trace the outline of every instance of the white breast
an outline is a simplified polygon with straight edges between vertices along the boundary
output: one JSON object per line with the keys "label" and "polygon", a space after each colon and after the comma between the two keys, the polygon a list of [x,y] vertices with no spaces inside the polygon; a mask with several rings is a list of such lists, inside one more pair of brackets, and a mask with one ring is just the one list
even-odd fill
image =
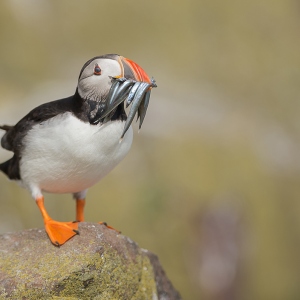
{"label": "white breast", "polygon": [[128,130],[122,142],[119,142],[124,126],[124,122],[120,121],[109,122],[103,125],[91,125],[80,120],[68,112],[51,119],[35,126],[29,131],[24,140],[24,149],[20,163],[20,171],[22,180],[22,184],[34,194],[36,189],[54,193],[73,193],[83,191],[96,183],[113,169],[125,156],[131,147],[133,136],[132,127]]}

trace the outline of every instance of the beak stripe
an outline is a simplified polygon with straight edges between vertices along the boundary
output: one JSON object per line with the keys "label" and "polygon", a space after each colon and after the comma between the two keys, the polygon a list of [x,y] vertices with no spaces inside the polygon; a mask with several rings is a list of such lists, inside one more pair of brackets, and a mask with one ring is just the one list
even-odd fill
{"label": "beak stripe", "polygon": [[125,77],[125,75],[124,66],[122,62],[122,58],[120,55],[118,58],[118,62],[121,68],[121,73],[120,78]]}
{"label": "beak stripe", "polygon": [[129,59],[122,57],[122,60],[124,67],[125,74],[124,75],[125,78],[130,78],[135,80],[138,81],[144,82],[151,83],[150,79],[144,70],[137,64],[133,61]]}

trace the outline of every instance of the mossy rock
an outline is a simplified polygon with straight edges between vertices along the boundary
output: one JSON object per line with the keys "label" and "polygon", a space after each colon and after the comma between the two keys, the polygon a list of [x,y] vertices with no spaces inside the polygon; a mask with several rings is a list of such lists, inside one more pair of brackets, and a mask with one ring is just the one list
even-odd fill
{"label": "mossy rock", "polygon": [[32,300],[37,299],[93,299],[97,300],[120,299],[134,299],[138,300],[147,299],[153,300],[158,299],[181,299],[179,295],[166,276],[156,256],[148,251],[140,248],[135,242],[124,236],[99,224],[79,223],[80,235],[75,237],[59,248],[52,245],[44,230],[36,229],[27,230],[20,232],[0,235],[0,299],[28,299]]}

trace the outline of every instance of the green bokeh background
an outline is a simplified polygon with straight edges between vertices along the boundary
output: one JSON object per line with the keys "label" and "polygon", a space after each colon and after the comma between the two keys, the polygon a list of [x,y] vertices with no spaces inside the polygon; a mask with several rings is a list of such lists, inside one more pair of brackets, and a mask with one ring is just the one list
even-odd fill
{"label": "green bokeh background", "polygon": [[[109,53],[117,53],[134,60],[157,80],[158,88],[153,91],[148,113],[140,134],[136,133],[131,151],[124,161],[108,176],[89,190],[86,209],[86,220],[94,222],[104,220],[158,255],[169,277],[185,299],[300,299],[300,262],[299,258],[300,234],[300,140],[299,103],[300,89],[300,4],[297,0],[259,1],[212,0],[154,1],[2,0],[0,6],[0,123],[13,124],[34,107],[42,103],[71,95],[75,90],[78,74],[84,62],[94,56]],[[235,274],[231,284],[232,296],[226,298],[226,292],[215,292],[209,289],[203,280],[203,251],[208,243],[206,237],[222,231],[204,222],[212,214],[217,220],[220,212],[223,219],[232,221],[234,241],[238,254]],[[42,219],[30,194],[0,174],[0,233],[42,226]],[[70,196],[46,194],[46,206],[53,218],[66,221],[74,219],[75,208]],[[1,162],[10,157],[9,152],[0,150]]]}

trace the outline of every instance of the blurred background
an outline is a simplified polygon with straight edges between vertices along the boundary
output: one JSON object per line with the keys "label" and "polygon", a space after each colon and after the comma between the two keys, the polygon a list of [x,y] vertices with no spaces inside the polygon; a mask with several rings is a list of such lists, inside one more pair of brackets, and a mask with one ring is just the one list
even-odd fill
{"label": "blurred background", "polygon": [[[299,118],[300,100],[300,2],[296,0],[235,1],[205,0],[100,1],[58,0],[2,0],[0,6],[0,123],[13,125],[34,107],[45,102],[69,96],[74,93],[80,68],[91,57],[107,53],[118,53],[135,61],[157,80],[158,88],[152,92],[151,101],[143,127],[139,135],[134,124],[135,138],[131,151],[124,161],[106,178],[89,190],[86,208],[86,221],[106,221],[134,240],[141,246],[157,254],[167,274],[184,299],[262,299],[300,299],[300,293],[300,181],[300,125]],[[0,175],[0,233],[44,226],[40,214],[29,193]],[[65,221],[74,220],[75,207],[70,195],[58,195],[46,194],[46,206],[54,219]],[[1,149],[0,155],[1,162],[11,157],[11,153]]]}

